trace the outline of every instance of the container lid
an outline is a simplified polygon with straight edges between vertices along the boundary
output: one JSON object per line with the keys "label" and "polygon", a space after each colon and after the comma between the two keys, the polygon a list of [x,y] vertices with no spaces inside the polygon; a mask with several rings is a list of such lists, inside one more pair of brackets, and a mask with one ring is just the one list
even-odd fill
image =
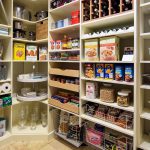
{"label": "container lid", "polygon": [[113,85],[111,84],[104,83],[103,85],[107,87],[111,87]]}
{"label": "container lid", "polygon": [[130,94],[132,91],[128,89],[123,89],[120,91],[125,92]]}
{"label": "container lid", "polygon": [[123,96],[128,96],[130,94],[128,93],[123,91],[119,91],[118,94],[118,95]]}

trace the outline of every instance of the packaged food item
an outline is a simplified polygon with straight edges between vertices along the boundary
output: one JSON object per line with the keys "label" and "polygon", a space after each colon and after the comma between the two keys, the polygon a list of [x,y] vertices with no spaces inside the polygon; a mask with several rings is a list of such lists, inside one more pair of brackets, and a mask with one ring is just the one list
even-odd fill
{"label": "packaged food item", "polygon": [[27,45],[26,48],[26,60],[31,61],[37,61],[37,46],[33,45]]}
{"label": "packaged food item", "polygon": [[88,78],[94,78],[95,77],[94,70],[94,64],[85,64],[85,77]]}
{"label": "packaged food item", "polygon": [[53,40],[51,40],[50,43],[50,50],[55,50],[56,49],[55,45],[55,41]]}
{"label": "packaged food item", "polygon": [[95,71],[95,76],[96,78],[100,78],[104,79],[105,75],[104,77],[104,71],[105,65],[103,64],[96,64]]}
{"label": "packaged food item", "polygon": [[125,65],[125,81],[128,82],[132,82],[134,79],[134,68],[132,64],[128,65]]}
{"label": "packaged food item", "polygon": [[105,120],[106,114],[107,116],[108,108],[109,107],[102,105],[100,105],[96,111],[95,113],[95,117],[101,119]]}
{"label": "packaged food item", "polygon": [[93,82],[86,82],[86,97],[90,99],[95,99],[98,95],[98,84]]}
{"label": "packaged food item", "polygon": [[14,43],[14,60],[25,60],[25,44],[21,43]]}
{"label": "packaged food item", "polygon": [[68,38],[67,47],[68,49],[72,49],[72,42],[71,38]]}
{"label": "packaged food item", "polygon": [[129,106],[130,96],[129,98],[129,93],[124,91],[119,91],[117,97],[117,104],[120,106],[125,107]]}
{"label": "packaged food item", "polygon": [[48,50],[47,46],[40,46],[39,49],[39,60],[47,60]]}
{"label": "packaged food item", "polygon": [[68,45],[67,46],[68,42],[68,39],[66,35],[64,35],[64,37],[62,41],[62,49],[67,49]]}
{"label": "packaged food item", "polygon": [[61,40],[57,40],[56,43],[56,50],[62,50],[62,44]]}
{"label": "packaged food item", "polygon": [[105,102],[112,103],[115,101],[115,90],[112,86],[111,84],[103,84],[103,86],[104,87],[100,88],[100,100]]}
{"label": "packaged food item", "polygon": [[124,55],[133,55],[134,53],[134,47],[124,47]]}
{"label": "packaged food item", "polygon": [[110,36],[112,37],[108,37],[100,38],[100,60],[103,61],[117,61],[119,58],[119,38],[115,36]]}
{"label": "packaged food item", "polygon": [[89,40],[85,40],[84,44],[85,54],[85,60],[91,61],[95,61],[99,60],[98,55],[98,39],[91,39]]}
{"label": "packaged food item", "polygon": [[124,66],[122,65],[116,65],[115,68],[115,80],[118,81],[123,81],[124,79]]}
{"label": "packaged food item", "polygon": [[113,80],[114,78],[114,65],[112,64],[105,64],[105,79]]}

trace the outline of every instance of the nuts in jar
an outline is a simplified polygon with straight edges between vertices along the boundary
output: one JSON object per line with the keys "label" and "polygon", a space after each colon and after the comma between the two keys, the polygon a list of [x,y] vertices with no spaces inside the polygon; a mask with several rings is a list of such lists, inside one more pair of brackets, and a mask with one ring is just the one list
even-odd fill
{"label": "nuts in jar", "polygon": [[115,93],[115,90],[113,89],[111,84],[104,84],[104,85],[100,90],[100,100],[105,102],[112,103],[115,101],[115,95],[114,97]]}

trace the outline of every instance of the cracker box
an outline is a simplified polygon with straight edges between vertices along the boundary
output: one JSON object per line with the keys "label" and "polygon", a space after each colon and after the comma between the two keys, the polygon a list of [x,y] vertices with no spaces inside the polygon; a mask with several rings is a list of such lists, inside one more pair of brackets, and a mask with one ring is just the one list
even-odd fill
{"label": "cracker box", "polygon": [[14,60],[25,60],[25,44],[21,43],[14,43]]}
{"label": "cracker box", "polygon": [[94,99],[97,98],[98,92],[98,84],[93,82],[86,82],[86,97],[90,99]]}
{"label": "cracker box", "polygon": [[48,50],[47,46],[40,46],[39,49],[39,60],[47,60]]}
{"label": "cracker box", "polygon": [[115,36],[112,36],[110,37],[101,38],[100,41],[100,60],[103,61],[115,61],[119,60],[119,38]]}
{"label": "cracker box", "polygon": [[26,60],[29,61],[37,61],[37,48],[38,50],[37,46],[33,45],[27,45],[26,48]]}
{"label": "cracker box", "polygon": [[92,39],[88,40],[85,40],[84,44],[85,54],[85,60],[90,61],[95,61],[99,60],[98,53],[98,39]]}
{"label": "cracker box", "polygon": [[105,64],[105,79],[113,80],[114,78],[114,65],[112,64]]}
{"label": "cracker box", "polygon": [[102,78],[103,80],[104,76],[104,71],[105,65],[103,64],[96,64],[95,69],[95,77],[98,78]]}

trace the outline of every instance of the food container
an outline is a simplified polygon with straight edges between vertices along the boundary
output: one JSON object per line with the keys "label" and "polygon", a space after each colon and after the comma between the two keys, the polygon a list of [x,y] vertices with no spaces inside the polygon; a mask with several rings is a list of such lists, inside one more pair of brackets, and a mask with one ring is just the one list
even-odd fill
{"label": "food container", "polygon": [[95,69],[95,77],[97,78],[104,79],[105,75],[104,77],[104,71],[105,65],[103,64],[96,64]]}
{"label": "food container", "polygon": [[60,20],[56,22],[56,28],[60,28],[64,27],[64,20]]}
{"label": "food container", "polygon": [[100,60],[103,61],[115,61],[119,60],[119,38],[115,36],[112,36],[110,37],[101,38],[100,41]]}
{"label": "food container", "polygon": [[47,59],[48,53],[48,47],[46,46],[40,46],[39,49],[39,60],[47,60],[48,58]]}
{"label": "food container", "polygon": [[115,68],[115,80],[118,81],[123,81],[124,79],[124,67],[121,65],[116,65]]}
{"label": "food container", "polygon": [[98,53],[98,39],[91,39],[89,40],[85,40],[84,45],[84,47],[85,51],[84,49],[85,53],[85,60],[90,61],[95,61],[99,60]]}
{"label": "food container", "polygon": [[66,18],[65,20],[64,18],[64,27],[71,25],[70,24],[70,18]]}
{"label": "food container", "polygon": [[98,84],[96,83],[90,82],[86,82],[86,98],[93,99],[97,98],[98,94]]}
{"label": "food container", "polygon": [[85,64],[85,77],[88,78],[94,78],[95,76],[94,68],[94,64]]}
{"label": "food container", "polygon": [[37,46],[33,45],[27,45],[26,48],[26,60],[31,61],[36,61],[37,59]]}
{"label": "food container", "polygon": [[31,31],[29,33],[29,40],[34,41],[35,41],[36,37],[35,34],[36,36],[35,32]]}
{"label": "food container", "polygon": [[35,16],[37,21],[41,20],[48,17],[48,11],[40,11],[36,13]]}
{"label": "food container", "polygon": [[21,43],[14,43],[14,60],[25,60],[25,44]]}
{"label": "food container", "polygon": [[22,13],[22,19],[29,20],[30,22],[32,18],[31,13],[31,12],[26,9],[24,9]]}
{"label": "food container", "polygon": [[55,48],[55,44],[56,44],[54,40],[51,40],[50,43],[50,50],[55,50],[56,46]]}
{"label": "food container", "polygon": [[115,100],[115,91],[112,86],[111,84],[103,84],[103,86],[104,87],[100,88],[100,100],[108,103],[113,103]]}
{"label": "food container", "polygon": [[133,65],[125,65],[125,81],[128,82],[132,82],[134,79],[134,69]]}
{"label": "food container", "polygon": [[56,50],[62,50],[62,44],[61,40],[57,40],[56,43]]}
{"label": "food container", "polygon": [[129,106],[130,98],[129,93],[124,91],[119,91],[117,97],[117,104],[120,106],[124,107],[128,107]]}
{"label": "food container", "polygon": [[109,80],[113,80],[114,78],[114,65],[112,64],[105,64],[105,79]]}

